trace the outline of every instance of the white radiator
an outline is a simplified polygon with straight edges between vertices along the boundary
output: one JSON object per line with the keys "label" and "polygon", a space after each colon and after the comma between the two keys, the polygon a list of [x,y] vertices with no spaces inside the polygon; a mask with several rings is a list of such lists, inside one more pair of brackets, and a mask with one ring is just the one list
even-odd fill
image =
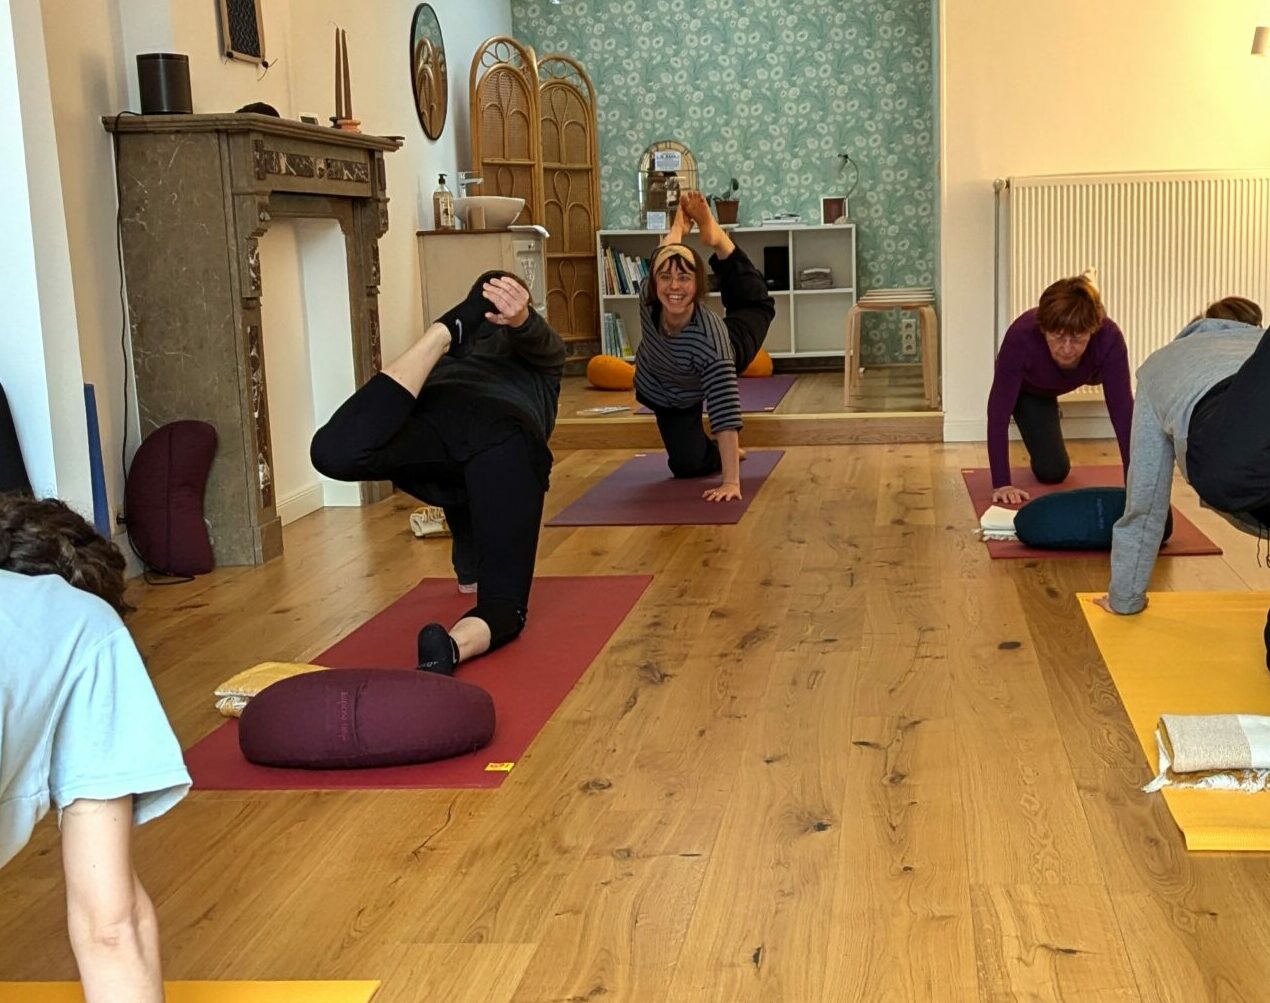
{"label": "white radiator", "polygon": [[1009,228],[1008,305],[1010,319],[1037,304],[1040,294],[1053,281],[1095,267],[1106,310],[1126,334],[1132,371],[1214,300],[1231,294],[1250,298],[1270,312],[1270,173],[1234,172],[1079,175],[1013,178],[1008,181]]}

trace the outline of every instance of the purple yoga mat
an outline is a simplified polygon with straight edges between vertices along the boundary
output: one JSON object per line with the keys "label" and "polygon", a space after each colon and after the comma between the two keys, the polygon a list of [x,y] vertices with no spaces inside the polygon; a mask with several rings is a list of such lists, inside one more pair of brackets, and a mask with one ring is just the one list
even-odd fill
{"label": "purple yoga mat", "polygon": [[[796,378],[792,375],[775,375],[770,377],[758,377],[742,378],[737,381],[742,413],[759,413],[773,411],[794,384]],[[652,413],[650,409],[641,406],[635,413],[647,415]]]}
{"label": "purple yoga mat", "polygon": [[659,452],[636,455],[545,524],[549,526],[644,525],[725,525],[739,522],[759,489],[784,454],[783,450],[750,451],[741,465],[742,501],[708,502],[702,498],[703,491],[718,483],[718,476],[687,479],[672,479],[666,464],[666,453]]}

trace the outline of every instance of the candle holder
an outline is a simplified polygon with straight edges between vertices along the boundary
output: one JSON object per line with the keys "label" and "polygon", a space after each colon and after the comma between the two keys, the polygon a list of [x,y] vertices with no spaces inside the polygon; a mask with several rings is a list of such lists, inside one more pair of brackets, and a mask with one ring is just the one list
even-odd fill
{"label": "candle holder", "polygon": [[351,88],[347,48],[347,34],[345,30],[337,27],[335,31],[335,95],[336,113],[331,117],[332,127],[343,131],[360,132],[360,121],[352,117]]}

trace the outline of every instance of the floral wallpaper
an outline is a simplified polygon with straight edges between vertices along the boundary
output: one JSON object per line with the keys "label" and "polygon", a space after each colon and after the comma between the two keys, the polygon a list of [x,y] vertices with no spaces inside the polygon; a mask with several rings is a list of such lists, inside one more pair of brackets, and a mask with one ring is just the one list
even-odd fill
{"label": "floral wallpaper", "polygon": [[[935,120],[931,0],[562,0],[512,0],[514,35],[541,54],[563,52],[582,62],[597,88],[604,227],[638,227],[637,166],[643,150],[653,141],[676,138],[696,155],[704,192],[721,192],[732,176],[740,180],[740,223],[757,223],[763,213],[800,212],[807,222],[819,222],[820,197],[846,194],[854,172],[843,168],[838,153],[847,152],[858,166],[859,180],[850,200],[850,215],[857,225],[859,292],[878,287],[933,286],[937,248]],[[866,314],[863,352],[874,362],[899,360],[899,314]]]}

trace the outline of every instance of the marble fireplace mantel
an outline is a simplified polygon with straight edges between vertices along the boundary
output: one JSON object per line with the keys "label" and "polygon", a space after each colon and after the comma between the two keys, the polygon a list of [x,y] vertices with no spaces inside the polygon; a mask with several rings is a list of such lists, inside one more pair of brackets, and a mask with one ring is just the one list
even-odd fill
{"label": "marble fireplace mantel", "polygon": [[[132,352],[143,437],[161,425],[179,419],[202,419],[214,425],[220,439],[204,500],[217,564],[260,564],[282,553],[282,535],[276,507],[263,344],[259,239],[276,219],[323,218],[338,221],[346,242],[354,377],[358,386],[381,368],[378,239],[388,228],[384,154],[400,147],[397,139],[345,132],[256,114],[105,117],[102,124],[117,140],[124,257]],[[362,485],[363,502],[387,496],[387,484]]]}

